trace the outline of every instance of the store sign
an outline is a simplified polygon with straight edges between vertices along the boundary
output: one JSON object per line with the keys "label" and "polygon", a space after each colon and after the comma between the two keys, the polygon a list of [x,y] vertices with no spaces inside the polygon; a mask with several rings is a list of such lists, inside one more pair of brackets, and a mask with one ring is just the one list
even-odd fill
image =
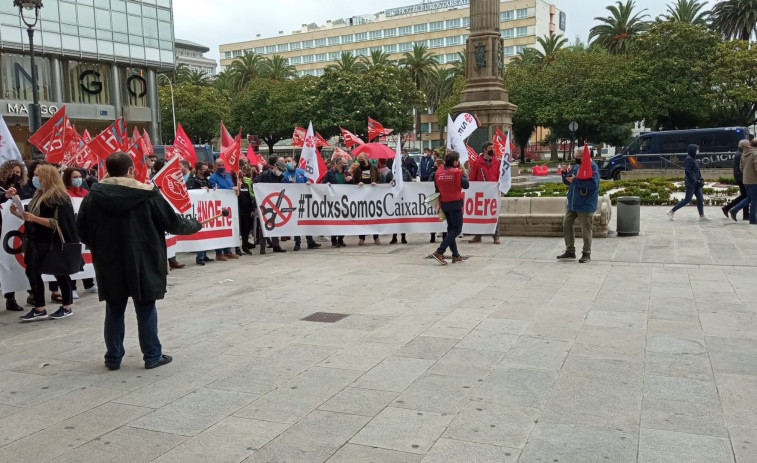
{"label": "store sign", "polygon": [[[99,95],[103,90],[103,85],[101,79],[101,73],[94,70],[88,69],[79,74],[79,83],[81,90],[90,95]],[[131,96],[143,98],[147,93],[147,82],[141,75],[130,75],[126,81],[126,90]]]}
{"label": "store sign", "polygon": [[[17,114],[22,115],[28,115],[28,104],[22,103],[12,103],[8,102],[6,110],[9,115]],[[40,107],[42,116],[50,116],[56,113],[59,109],[59,107],[55,105],[47,105],[41,104]]]}
{"label": "store sign", "polygon": [[425,12],[431,12],[447,8],[464,7],[468,7],[470,4],[470,0],[445,0],[441,1],[435,1],[403,7],[390,9],[385,11],[386,16],[390,17]]}

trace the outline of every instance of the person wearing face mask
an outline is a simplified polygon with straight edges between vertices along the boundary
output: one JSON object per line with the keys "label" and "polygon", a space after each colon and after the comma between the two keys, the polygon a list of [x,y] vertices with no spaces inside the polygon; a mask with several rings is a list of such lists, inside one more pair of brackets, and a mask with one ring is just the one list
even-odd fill
{"label": "person wearing face mask", "polygon": [[[469,181],[492,182],[499,182],[500,162],[495,156],[493,143],[486,141],[482,147],[482,153],[473,163],[471,167]],[[493,243],[496,245],[500,244],[499,231],[499,223],[493,235]],[[475,235],[472,239],[467,242],[471,243],[481,243],[481,235]]]}
{"label": "person wearing face mask", "polygon": [[[9,160],[0,165],[0,185],[6,191],[0,197],[0,203],[5,203],[21,191],[22,185],[26,183],[25,172],[25,165],[18,161],[14,160]],[[16,301],[14,292],[4,293],[6,301],[6,310],[13,311],[22,311],[23,309]]]}
{"label": "person wearing face mask", "polygon": [[[564,238],[566,246],[565,252],[557,257],[558,260],[571,259],[576,259],[574,224],[577,219],[582,228],[583,244],[583,253],[578,263],[586,263],[591,261],[592,229],[593,215],[597,208],[599,189],[599,169],[596,163],[590,159],[583,159],[583,148],[575,152],[576,163],[569,172],[563,172],[562,177],[563,183],[569,186],[567,197],[567,205],[563,223]],[[583,162],[590,162],[592,169],[592,177],[588,179],[577,179],[580,166]]]}
{"label": "person wearing face mask", "polygon": [[[62,178],[68,194],[73,198],[84,198],[90,191],[83,187],[84,181],[80,168],[70,167],[64,170]],[[93,279],[90,278],[82,280],[85,292],[92,293],[97,293],[98,289]],[[50,282],[49,287],[53,294],[52,297],[55,302],[59,302],[55,296],[58,292],[57,283]],[[74,299],[78,298],[76,281],[72,281],[72,296]]]}
{"label": "person wearing face mask", "polygon": [[408,170],[413,180],[417,177],[418,173],[418,166],[416,162],[413,158],[409,156],[407,150],[403,148],[402,153],[402,167]]}
{"label": "person wearing face mask", "polygon": [[450,150],[446,152],[444,166],[437,169],[434,182],[436,191],[440,194],[440,206],[446,217],[447,225],[447,233],[440,246],[432,255],[440,264],[447,265],[444,255],[448,247],[452,252],[452,263],[461,263],[465,259],[458,253],[456,238],[462,232],[463,222],[463,204],[465,195],[462,190],[469,188],[469,182],[466,173],[460,168],[459,153]]}
{"label": "person wearing face mask", "polygon": [[[367,184],[374,185],[381,183],[381,176],[378,167],[368,162],[367,157],[363,154],[358,155],[358,162],[353,165],[352,169],[353,183],[357,185],[362,186]],[[378,234],[373,234],[374,245],[380,245],[381,243]],[[359,235],[359,240],[358,244],[362,246],[364,244],[366,236],[364,235]]]}
{"label": "person wearing face mask", "polygon": [[666,213],[669,219],[673,222],[675,212],[680,209],[689,204],[695,195],[697,199],[697,207],[700,221],[709,221],[710,219],[705,216],[703,206],[703,195],[702,190],[704,186],[704,180],[701,174],[696,158],[699,152],[699,145],[691,144],[688,148],[688,154],[684,163],[685,173],[685,185],[686,191],[684,199]]}
{"label": "person wearing face mask", "polygon": [[[215,172],[208,178],[210,187],[216,189],[235,190],[238,196],[239,192],[239,188],[234,186],[233,180],[230,174],[226,171],[224,159],[219,158],[215,162]],[[216,249],[216,261],[226,261],[230,259],[238,259],[239,256],[231,252],[231,248]]]}
{"label": "person wearing face mask", "polygon": [[[304,170],[295,166],[293,158],[291,156],[287,156],[284,160],[287,169],[283,173],[283,183],[297,183],[310,184],[312,183],[306,175]],[[316,243],[312,236],[306,236],[307,246],[308,249],[316,249],[321,247],[320,243]],[[294,239],[295,245],[293,250],[298,252],[301,248],[301,236],[295,236]]]}
{"label": "person wearing face mask", "polygon": [[[271,168],[261,173],[256,179],[256,183],[282,183],[284,180],[284,173],[287,169],[286,162],[282,159],[277,159]],[[278,237],[272,237],[270,240],[270,245],[275,253],[281,253],[286,252],[280,245],[280,241]],[[260,253],[265,254],[266,243],[265,240],[260,240]]]}
{"label": "person wearing face mask", "polygon": [[[353,178],[352,174],[347,167],[347,160],[340,156],[334,162],[334,167],[328,170],[320,183],[329,185],[337,184],[349,184],[353,182]],[[343,234],[340,236],[331,236],[332,247],[346,247]]]}
{"label": "person wearing face mask", "polygon": [[423,148],[423,156],[421,159],[419,169],[420,181],[423,182],[431,181],[435,158],[433,157],[432,152],[429,148]]}

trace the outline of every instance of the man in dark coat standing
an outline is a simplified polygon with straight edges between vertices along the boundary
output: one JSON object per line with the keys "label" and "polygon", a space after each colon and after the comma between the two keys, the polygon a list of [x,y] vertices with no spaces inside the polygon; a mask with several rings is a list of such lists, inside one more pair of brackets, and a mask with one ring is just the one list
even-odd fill
{"label": "man in dark coat standing", "polygon": [[124,314],[129,296],[133,299],[137,317],[140,344],[146,369],[150,369],[170,363],[172,357],[164,354],[158,337],[156,300],[163,298],[166,292],[167,256],[165,237],[166,232],[176,235],[189,235],[197,232],[203,227],[197,220],[184,218],[176,213],[157,189],[134,180],[134,167],[130,156],[118,151],[106,159],[107,178],[94,185],[81,204],[76,223],[80,238],[91,250],[101,300],[106,301],[106,310],[104,331],[106,347],[105,364],[110,370],[119,370],[124,353]]}

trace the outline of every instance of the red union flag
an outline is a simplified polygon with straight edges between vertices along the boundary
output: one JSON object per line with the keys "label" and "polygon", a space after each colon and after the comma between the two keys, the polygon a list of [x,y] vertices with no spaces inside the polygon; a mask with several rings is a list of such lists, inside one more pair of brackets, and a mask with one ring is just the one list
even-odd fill
{"label": "red union flag", "polygon": [[221,120],[221,129],[220,133],[221,139],[220,151],[223,152],[225,148],[229,146],[233,143],[234,139],[230,134],[225,126],[224,122]]}
{"label": "red union flag", "polygon": [[[193,166],[197,161],[196,152],[190,138],[188,137],[180,123],[177,126],[176,136],[174,141],[173,148],[174,148],[171,153],[171,157],[177,156],[182,160],[188,160]],[[166,155],[167,160],[169,152],[167,150]]]}
{"label": "red union flag", "polygon": [[470,146],[466,144],[465,146],[466,146],[468,152],[468,156],[470,164],[473,164],[478,158],[478,154],[475,149]]}
{"label": "red union flag", "polygon": [[68,120],[66,124],[63,163],[66,165],[73,165],[73,161],[78,153],[79,147],[83,144],[83,140],[76,130],[75,126],[73,126]]}
{"label": "red union flag", "polygon": [[49,119],[29,138],[29,142],[40,150],[42,153],[47,155],[50,148],[50,140],[61,125],[62,123],[65,127],[66,115],[65,106],[63,106]]}
{"label": "red union flag", "polygon": [[189,196],[179,164],[180,160],[178,156],[173,156],[166,164],[152,179],[153,183],[158,187],[161,193],[181,214],[191,209],[192,205]]}
{"label": "red union flag", "polygon": [[125,133],[125,125],[122,118],[120,118],[115,121],[107,128],[90,141],[88,145],[91,151],[100,159],[105,160],[111,154],[118,151],[125,151],[128,149],[127,142],[123,134]]}
{"label": "red union flag", "polygon": [[147,169],[144,163],[144,154],[141,147],[142,143],[140,139],[133,139],[127,151],[133,162],[135,170],[135,179],[140,182],[145,183],[149,180]]}
{"label": "red union flag", "polygon": [[85,143],[88,143],[90,140],[91,142],[91,136],[89,133],[87,129],[85,129],[82,135],[82,138]]}
{"label": "red union flag", "polygon": [[509,148],[507,145],[508,140],[504,133],[497,127],[492,141],[494,146],[495,156],[501,159],[507,152],[510,156],[507,161],[511,161],[511,154],[514,149],[511,141]]}
{"label": "red union flag", "polygon": [[234,172],[239,173],[240,168],[241,146],[241,133],[236,138],[231,139],[231,144],[225,147],[223,152],[220,154],[220,158],[224,160],[226,168],[229,172]]}
{"label": "red union flag", "polygon": [[303,147],[305,138],[307,133],[305,129],[297,126],[295,127],[292,139],[292,146],[299,147]]}
{"label": "red union flag", "polygon": [[369,141],[375,138],[383,135],[386,136],[392,133],[393,129],[386,129],[378,122],[369,117],[368,120],[368,127]]}
{"label": "red union flag", "polygon": [[143,130],[142,143],[142,149],[145,156],[153,155],[154,153],[154,148],[148,133],[146,130]]}
{"label": "red union flag", "polygon": [[340,156],[341,157],[348,161],[346,162],[351,162],[352,158],[350,154],[349,154],[343,150],[337,147],[336,147],[331,158],[332,162],[337,160]]}
{"label": "red union flag", "polygon": [[315,132],[316,144],[317,147],[324,147],[324,146],[328,147],[330,146],[324,137],[322,137],[319,133]]}
{"label": "red union flag", "polygon": [[344,139],[345,145],[348,149],[355,145],[361,145],[365,144],[360,138],[345,129],[340,126],[340,130]]}

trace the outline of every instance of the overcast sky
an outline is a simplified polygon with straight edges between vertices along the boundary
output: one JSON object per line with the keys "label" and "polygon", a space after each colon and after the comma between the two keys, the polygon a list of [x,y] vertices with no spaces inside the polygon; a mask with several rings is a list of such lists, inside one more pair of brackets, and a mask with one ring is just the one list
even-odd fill
{"label": "overcast sky", "polygon": [[[390,8],[422,3],[422,0],[384,0],[380,1],[330,0],[324,1],[302,0],[241,0],[231,7],[222,7],[217,0],[173,0],[175,20],[175,37],[207,45],[211,50],[207,57],[219,60],[218,44],[252,40],[258,33],[263,37],[276,36],[281,29],[287,33],[300,28],[303,23],[316,23],[322,26],[329,19],[345,18],[361,14],[372,14]],[[607,0],[551,0],[556,6],[567,13],[567,35],[571,41],[578,35],[585,41],[589,30],[595,24],[594,17],[608,15],[605,7],[613,2]],[[675,0],[635,0],[639,8],[647,8],[650,15],[654,17],[666,12],[666,4]]]}

